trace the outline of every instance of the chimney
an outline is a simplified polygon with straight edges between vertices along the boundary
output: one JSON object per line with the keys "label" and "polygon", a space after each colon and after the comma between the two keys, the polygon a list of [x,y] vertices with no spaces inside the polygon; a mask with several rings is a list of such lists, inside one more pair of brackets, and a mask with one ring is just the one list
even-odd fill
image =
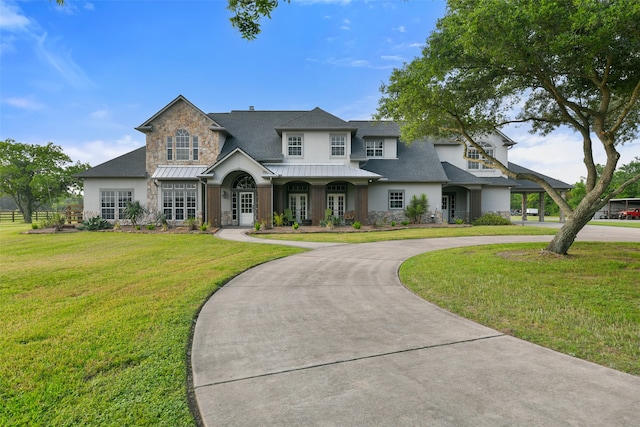
{"label": "chimney", "polygon": [[249,106],[249,111],[254,111],[254,106]]}

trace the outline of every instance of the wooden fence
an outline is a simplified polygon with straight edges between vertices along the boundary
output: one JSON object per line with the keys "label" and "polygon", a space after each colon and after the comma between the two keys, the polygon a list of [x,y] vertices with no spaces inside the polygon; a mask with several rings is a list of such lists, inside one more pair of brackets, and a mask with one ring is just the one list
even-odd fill
{"label": "wooden fence", "polygon": [[[54,214],[59,213],[64,215],[67,223],[80,223],[83,219],[82,217],[83,213],[82,209],[78,210],[69,208],[66,210],[61,212],[45,211],[35,211],[32,215],[32,221],[36,222],[37,221],[51,218]],[[4,211],[0,211],[0,222],[23,222],[23,217],[20,211],[15,210],[11,211]]]}

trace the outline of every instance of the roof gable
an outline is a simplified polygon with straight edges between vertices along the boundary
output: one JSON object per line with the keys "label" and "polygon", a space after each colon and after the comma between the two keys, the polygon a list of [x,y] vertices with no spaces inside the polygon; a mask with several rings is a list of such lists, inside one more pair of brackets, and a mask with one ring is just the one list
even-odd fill
{"label": "roof gable", "polygon": [[206,114],[201,110],[189,101],[182,95],[178,95],[178,96],[163,108],[142,124],[134,129],[144,133],[150,132],[152,129],[152,123],[159,117],[179,102],[183,102],[193,109],[198,113],[208,118],[212,123],[212,128],[220,128],[221,132],[226,130],[219,124],[210,116]]}

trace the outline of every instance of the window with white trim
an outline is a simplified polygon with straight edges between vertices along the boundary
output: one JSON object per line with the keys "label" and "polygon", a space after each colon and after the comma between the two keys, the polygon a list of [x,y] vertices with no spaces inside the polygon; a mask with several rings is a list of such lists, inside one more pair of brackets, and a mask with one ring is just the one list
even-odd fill
{"label": "window with white trim", "polygon": [[[469,147],[467,151],[468,163],[468,169],[473,170],[480,170],[478,169],[488,170],[493,169],[492,167],[479,163],[479,160],[487,160],[486,157],[481,155],[477,148],[473,147]],[[487,143],[480,143],[480,144],[487,154],[492,157],[494,156],[494,151],[493,146]]]}
{"label": "window with white trim", "polygon": [[197,160],[199,159],[199,145],[198,136],[191,136],[187,130],[182,129],[178,129],[175,134],[175,136],[170,136],[166,138],[167,160],[171,161],[176,160],[180,161]]}
{"label": "window with white trim", "polygon": [[124,210],[127,204],[133,201],[133,190],[129,189],[124,190],[100,190],[100,215],[103,219],[110,220],[125,220]]}
{"label": "window with white trim", "polygon": [[302,153],[303,137],[300,135],[289,135],[287,141],[287,155],[290,157],[302,157]]}
{"label": "window with white trim", "polygon": [[372,141],[366,141],[366,156],[369,158],[383,157],[383,141],[378,140],[374,140]]}
{"label": "window with white trim", "polygon": [[331,141],[331,157],[345,157],[346,147],[346,136],[342,135],[331,135],[330,139]]}
{"label": "window with white trim", "polygon": [[190,218],[196,218],[197,196],[197,183],[162,183],[162,184],[161,194],[162,206],[162,211],[167,220],[172,220],[183,221]]}
{"label": "window with white trim", "polygon": [[389,208],[390,210],[397,209],[403,209],[404,207],[404,191],[400,190],[390,190],[388,194],[389,196]]}

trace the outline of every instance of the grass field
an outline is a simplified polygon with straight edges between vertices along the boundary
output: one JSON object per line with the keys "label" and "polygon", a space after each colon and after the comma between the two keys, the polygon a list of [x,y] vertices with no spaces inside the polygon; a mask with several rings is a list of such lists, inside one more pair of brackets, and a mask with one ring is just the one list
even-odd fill
{"label": "grass field", "polygon": [[[1,426],[93,426],[120,425],[187,426],[194,424],[187,401],[188,341],[197,310],[217,288],[251,266],[279,257],[299,253],[300,249],[268,245],[244,244],[219,240],[208,234],[67,233],[36,235],[18,234],[30,227],[24,224],[1,223],[0,228],[0,417]],[[637,278],[640,267],[640,244],[591,244],[578,242],[572,248],[571,257],[543,257],[529,246],[470,248],[432,253],[411,259],[402,269],[403,279],[424,297],[451,310],[505,332],[640,376],[640,284]],[[370,241],[394,239],[513,233],[554,234],[554,229],[537,227],[472,227],[444,229],[420,229],[350,234],[323,233],[322,240],[361,239]],[[319,238],[315,235],[296,235],[302,239]],[[429,276],[429,283],[412,278]]]}
{"label": "grass field", "polygon": [[191,426],[194,422],[187,403],[187,346],[194,318],[199,308],[217,288],[234,276],[254,265],[301,251],[294,248],[238,243],[219,240],[208,234],[181,234],[78,233],[39,235],[23,235],[17,233],[30,228],[23,224],[1,223],[0,228],[0,409],[0,426]]}
{"label": "grass field", "polygon": [[328,242],[351,243],[364,243],[388,240],[396,240],[446,237],[512,235],[554,235],[558,229],[539,227],[523,227],[515,226],[491,226],[469,227],[447,227],[405,228],[401,227],[395,228],[388,227],[381,229],[375,229],[369,232],[351,232],[350,227],[345,227],[345,232],[340,232],[339,228],[331,232],[297,233],[271,234],[253,234],[254,237],[277,240]]}
{"label": "grass field", "polygon": [[403,283],[420,296],[446,309],[495,329],[555,350],[635,375],[640,375],[640,243],[575,242],[569,256],[540,255],[540,244],[497,245],[455,249],[426,253],[407,260],[401,267],[400,276]]}

